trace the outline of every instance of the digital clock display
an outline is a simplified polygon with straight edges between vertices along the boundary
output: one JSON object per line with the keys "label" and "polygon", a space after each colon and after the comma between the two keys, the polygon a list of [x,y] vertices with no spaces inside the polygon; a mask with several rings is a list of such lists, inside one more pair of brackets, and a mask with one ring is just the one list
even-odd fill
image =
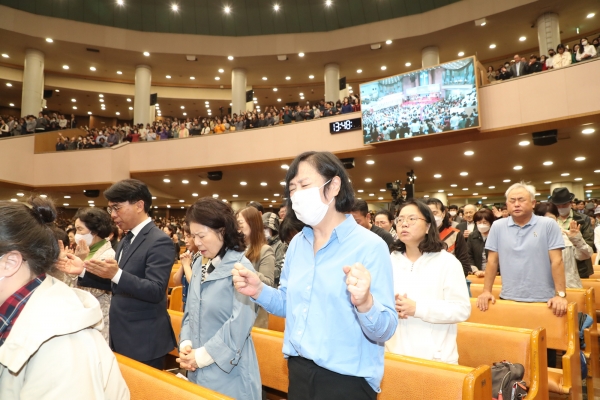
{"label": "digital clock display", "polygon": [[361,118],[355,118],[351,119],[333,122],[329,123],[330,129],[330,133],[333,134],[341,133],[354,130],[358,130],[362,128]]}

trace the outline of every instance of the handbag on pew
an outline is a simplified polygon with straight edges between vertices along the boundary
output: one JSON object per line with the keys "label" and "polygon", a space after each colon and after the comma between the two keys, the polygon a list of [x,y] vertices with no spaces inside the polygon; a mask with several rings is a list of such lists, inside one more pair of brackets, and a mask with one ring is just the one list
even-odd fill
{"label": "handbag on pew", "polygon": [[523,380],[524,374],[524,366],[521,364],[514,364],[507,361],[494,363],[491,369],[492,375],[492,395],[494,400],[520,400],[526,396],[529,389]]}

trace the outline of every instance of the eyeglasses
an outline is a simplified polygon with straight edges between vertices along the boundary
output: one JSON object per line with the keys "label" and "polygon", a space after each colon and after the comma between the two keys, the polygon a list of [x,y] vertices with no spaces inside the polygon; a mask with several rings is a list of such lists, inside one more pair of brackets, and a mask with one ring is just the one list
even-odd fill
{"label": "eyeglasses", "polygon": [[397,220],[397,224],[402,225],[407,224],[407,226],[412,226],[416,224],[418,220],[421,220],[426,221],[426,219],[414,216],[410,216],[405,218],[401,217],[398,217]]}
{"label": "eyeglasses", "polygon": [[123,204],[122,206],[110,206],[106,208],[106,211],[110,214],[112,214],[113,211],[117,213],[118,213],[121,208],[123,208]]}

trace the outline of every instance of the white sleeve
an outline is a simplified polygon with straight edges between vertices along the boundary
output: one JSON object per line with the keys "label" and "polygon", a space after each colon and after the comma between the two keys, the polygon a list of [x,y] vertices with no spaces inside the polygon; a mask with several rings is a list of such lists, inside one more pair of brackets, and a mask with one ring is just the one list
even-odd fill
{"label": "white sleeve", "polygon": [[207,353],[206,349],[203,347],[200,348],[195,350],[195,356],[196,362],[199,368],[203,368],[212,364],[215,362],[208,352]]}
{"label": "white sleeve", "polygon": [[111,280],[113,283],[118,284],[121,276],[122,274],[122,269],[121,271],[120,267],[115,275]]}

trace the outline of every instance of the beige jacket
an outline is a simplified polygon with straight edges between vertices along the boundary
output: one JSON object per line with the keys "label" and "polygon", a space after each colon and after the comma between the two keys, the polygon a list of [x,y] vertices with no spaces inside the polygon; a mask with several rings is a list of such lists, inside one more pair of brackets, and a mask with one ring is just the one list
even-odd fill
{"label": "beige jacket", "polygon": [[102,313],[97,300],[89,293],[71,288],[54,278],[47,276],[40,286],[36,289],[22,311],[5,342],[0,348],[0,399],[33,399],[37,400],[50,399],[130,399],[130,394],[115,358],[99,331],[102,326]]}

